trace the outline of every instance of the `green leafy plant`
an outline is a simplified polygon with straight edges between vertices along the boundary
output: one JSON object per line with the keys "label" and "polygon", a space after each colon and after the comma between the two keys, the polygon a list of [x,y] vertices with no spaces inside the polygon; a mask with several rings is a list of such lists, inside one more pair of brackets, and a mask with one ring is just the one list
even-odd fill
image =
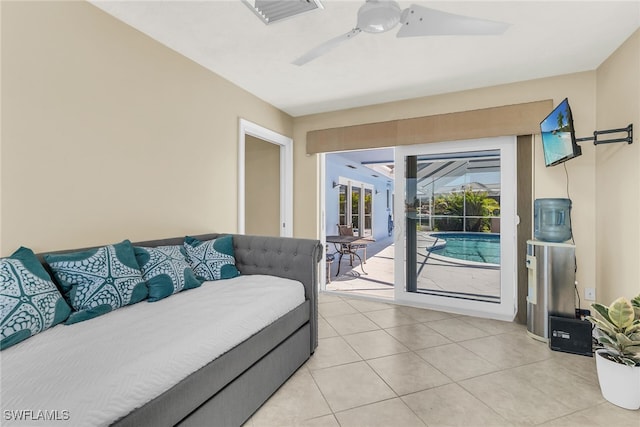
{"label": "green leafy plant", "polygon": [[601,319],[589,315],[587,319],[598,329],[597,340],[601,347],[605,349],[608,358],[613,361],[630,366],[640,366],[640,294],[630,301],[622,296],[607,306],[597,303],[592,304],[592,308],[597,312]]}
{"label": "green leafy plant", "polygon": [[[439,195],[434,201],[434,214],[440,216],[435,219],[435,228],[440,231],[456,231],[487,232],[490,230],[489,221],[489,217],[499,214],[500,206],[496,200],[490,197],[487,192],[477,192],[470,189],[465,189],[464,192],[451,193]],[[467,216],[465,229],[463,231],[463,215]]]}
{"label": "green leafy plant", "polygon": [[631,300],[632,305],[634,309],[635,314],[635,318],[636,320],[640,320],[640,294]]}

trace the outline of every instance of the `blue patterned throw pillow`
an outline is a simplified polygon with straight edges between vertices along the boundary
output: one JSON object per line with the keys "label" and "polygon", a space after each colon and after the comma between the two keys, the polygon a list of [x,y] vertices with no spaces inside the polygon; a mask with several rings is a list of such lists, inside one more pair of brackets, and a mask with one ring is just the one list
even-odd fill
{"label": "blue patterned throw pillow", "polygon": [[63,291],[65,298],[75,311],[69,317],[65,324],[71,324],[90,319],[124,306],[136,303],[146,298],[148,294],[147,285],[143,279],[130,241],[126,240],[121,243],[84,251],[64,254],[49,254],[44,256],[45,260],[51,268]]}
{"label": "blue patterned throw pillow", "polygon": [[7,348],[27,338],[66,320],[71,312],[70,308],[67,304],[44,268],[29,248],[21,247],[13,254],[7,258],[0,259],[0,350]]}
{"label": "blue patterned throw pillow", "polygon": [[199,279],[209,281],[232,278],[236,277],[240,274],[235,265],[233,238],[230,234],[216,239],[202,242],[194,237],[186,236],[184,244],[187,254],[187,259]]}
{"label": "blue patterned throw pillow", "polygon": [[185,257],[185,248],[178,246],[162,246],[154,248],[148,247],[134,247],[136,258],[140,266],[143,278],[147,283],[149,291],[148,302],[154,302],[181,291],[198,287],[202,284],[202,281],[198,280]]}

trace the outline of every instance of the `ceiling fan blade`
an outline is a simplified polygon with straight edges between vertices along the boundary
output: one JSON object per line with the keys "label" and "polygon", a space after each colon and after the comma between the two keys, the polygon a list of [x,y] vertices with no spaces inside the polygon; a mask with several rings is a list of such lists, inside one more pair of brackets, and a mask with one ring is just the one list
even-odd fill
{"label": "ceiling fan blade", "polygon": [[401,19],[402,26],[398,32],[396,37],[409,37],[443,35],[498,35],[504,33],[510,24],[505,23],[481,19],[449,13],[413,4],[403,11]]}
{"label": "ceiling fan blade", "polygon": [[354,29],[347,33],[334,38],[327,41],[319,45],[303,55],[298,58],[292,62],[292,64],[300,66],[305,64],[328,52],[336,47],[340,44],[354,37],[362,31],[358,28],[354,28]]}

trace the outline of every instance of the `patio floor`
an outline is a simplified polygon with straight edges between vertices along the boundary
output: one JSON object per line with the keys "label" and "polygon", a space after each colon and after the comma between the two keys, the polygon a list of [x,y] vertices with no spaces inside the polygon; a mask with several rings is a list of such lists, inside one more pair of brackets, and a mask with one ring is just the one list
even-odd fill
{"label": "patio floor", "polygon": [[[418,246],[419,250],[418,263],[418,289],[441,293],[460,293],[480,296],[480,298],[492,301],[498,301],[500,294],[500,270],[496,268],[487,268],[480,265],[471,265],[460,263],[452,263],[450,259],[439,257],[433,254],[426,259],[426,249],[433,244],[433,239],[426,233],[420,232],[418,236]],[[348,256],[344,256],[341,263],[340,275],[336,276],[338,268],[338,256],[331,265],[331,281],[326,286],[326,290],[352,293],[388,299],[393,299],[394,265],[395,247],[392,236],[367,245],[367,257],[364,267],[367,274],[363,274],[357,257],[351,267]],[[329,253],[333,253],[336,249],[329,243]],[[361,256],[363,251],[358,251]]]}

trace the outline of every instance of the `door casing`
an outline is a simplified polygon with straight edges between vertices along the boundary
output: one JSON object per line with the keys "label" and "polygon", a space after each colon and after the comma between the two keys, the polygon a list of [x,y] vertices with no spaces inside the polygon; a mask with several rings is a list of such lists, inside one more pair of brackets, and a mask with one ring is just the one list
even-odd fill
{"label": "door casing", "polygon": [[246,206],[245,199],[246,195],[245,188],[245,152],[246,135],[250,135],[280,147],[280,237],[293,237],[293,140],[290,138],[242,118],[239,121],[238,166],[239,173],[238,180],[238,220],[237,231],[240,235],[245,233],[245,226]]}

